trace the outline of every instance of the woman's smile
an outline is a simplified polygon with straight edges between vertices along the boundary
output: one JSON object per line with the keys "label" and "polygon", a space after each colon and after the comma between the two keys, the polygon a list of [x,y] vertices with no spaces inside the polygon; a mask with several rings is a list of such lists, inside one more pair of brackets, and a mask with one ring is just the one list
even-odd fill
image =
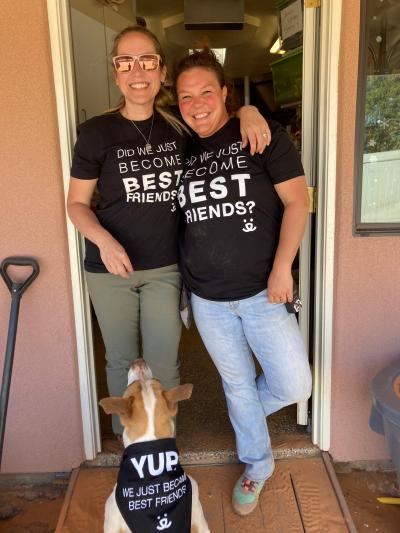
{"label": "woman's smile", "polygon": [[129,87],[136,90],[145,89],[146,89],[151,85],[147,82],[134,82],[129,84]]}

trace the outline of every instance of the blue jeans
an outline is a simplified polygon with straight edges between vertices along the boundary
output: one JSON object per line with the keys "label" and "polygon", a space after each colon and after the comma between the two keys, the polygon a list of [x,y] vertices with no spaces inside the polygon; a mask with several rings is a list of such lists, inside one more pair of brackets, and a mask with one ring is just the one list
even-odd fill
{"label": "blue jeans", "polygon": [[[268,302],[266,289],[255,296],[237,301],[212,301],[201,298],[193,294],[191,300],[195,322],[204,343],[221,376],[231,422],[235,432],[238,457],[246,465],[245,474],[250,480],[257,481],[264,480],[272,475],[274,468],[274,460],[266,420],[266,416],[290,404],[308,399],[311,393],[311,376],[308,358],[295,316],[287,312],[284,304],[272,304]],[[263,373],[257,377],[252,352],[260,363]]]}

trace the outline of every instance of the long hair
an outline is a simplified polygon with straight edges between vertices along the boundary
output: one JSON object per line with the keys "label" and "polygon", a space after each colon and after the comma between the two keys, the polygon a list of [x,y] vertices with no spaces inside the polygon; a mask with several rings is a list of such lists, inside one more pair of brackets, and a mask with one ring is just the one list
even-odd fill
{"label": "long hair", "polygon": [[[155,110],[180,134],[183,134],[183,131],[189,133],[189,131],[185,125],[180,121],[169,111],[169,107],[172,103],[172,95],[161,85],[160,89],[155,98],[154,105]],[[121,32],[116,35],[113,42],[113,46],[111,54],[111,58],[118,54],[118,47],[122,38],[131,33],[138,33],[144,35],[150,39],[154,45],[155,51],[161,57],[159,69],[166,65],[165,55],[158,39],[152,32],[143,26],[137,25],[124,28]],[[106,113],[111,113],[119,111],[125,106],[125,98],[123,95],[118,105],[106,111]]]}
{"label": "long hair", "polygon": [[184,72],[196,67],[204,68],[213,72],[216,76],[219,84],[222,89],[225,85],[227,88],[227,96],[225,104],[228,113],[231,114],[239,108],[234,91],[233,84],[227,78],[221,64],[218,60],[214,52],[207,46],[206,46],[200,50],[197,50],[185,56],[177,62],[175,63],[173,71],[173,83],[175,94],[176,96],[176,87],[179,76]]}

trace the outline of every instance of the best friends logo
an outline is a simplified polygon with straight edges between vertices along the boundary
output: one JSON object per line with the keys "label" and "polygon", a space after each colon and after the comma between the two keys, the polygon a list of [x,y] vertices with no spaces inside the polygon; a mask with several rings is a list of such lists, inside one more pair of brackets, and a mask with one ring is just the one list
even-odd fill
{"label": "best friends logo", "polygon": [[182,172],[181,168],[182,164],[176,141],[159,144],[154,149],[151,147],[140,147],[125,149],[119,147],[116,151],[116,156],[119,174],[121,175],[126,194],[126,201],[134,203],[145,203],[166,202],[171,201],[171,212],[176,210],[175,202],[177,193],[177,188]]}
{"label": "best friends logo", "polygon": [[[178,453],[174,451],[168,451],[155,454],[148,454],[138,457],[130,457],[129,460],[135,472],[134,478],[141,480],[133,484],[121,482],[121,495],[128,500],[128,507],[129,511],[148,509],[152,509],[156,510],[181,499],[186,494],[188,478],[184,472],[179,476],[172,474],[178,469]],[[153,482],[154,478],[158,478],[159,476],[163,476],[161,481]],[[169,522],[161,519],[160,526],[164,525]]]}
{"label": "best friends logo", "polygon": [[132,531],[157,533],[163,531],[167,533],[190,533],[191,525],[191,499],[192,494],[191,481],[181,467],[174,439],[161,439],[157,441],[132,444],[125,449],[118,477],[115,496],[118,507],[127,524]]}
{"label": "best friends logo", "polygon": [[[251,178],[251,174],[241,171],[249,168],[246,155],[240,155],[241,142],[237,142],[215,152],[202,152],[198,157],[193,156],[186,161],[186,170],[181,184],[178,191],[178,199],[180,207],[184,211],[187,224],[204,221],[215,218],[229,217],[233,215],[244,216],[242,232],[251,232],[256,230],[252,216],[256,201],[246,200],[247,194],[247,184]],[[222,201],[229,196],[239,198],[236,202]]]}

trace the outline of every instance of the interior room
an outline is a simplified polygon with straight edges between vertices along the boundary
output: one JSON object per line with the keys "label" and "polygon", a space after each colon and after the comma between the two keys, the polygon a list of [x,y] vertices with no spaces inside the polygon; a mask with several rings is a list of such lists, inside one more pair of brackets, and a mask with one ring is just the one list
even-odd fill
{"label": "interior room", "polygon": [[[302,110],[303,0],[201,0],[171,0],[167,2],[160,0],[70,0],[71,28],[75,74],[76,116],[78,124],[116,105],[120,97],[112,76],[110,55],[113,37],[124,27],[137,24],[144,25],[157,35],[166,54],[169,72],[174,61],[184,55],[189,49],[200,48],[205,42],[221,56],[225,70],[234,87],[241,104],[254,104],[265,117],[279,121],[286,129],[292,141],[300,153],[302,149]],[[218,374],[205,349],[194,325],[188,331],[183,327],[180,347],[181,374],[183,383],[189,382],[195,384],[191,401],[181,403],[178,417],[177,436],[181,452],[189,460],[213,463],[223,460],[235,460],[235,443]],[[268,424],[273,444],[277,450],[292,450],[302,447],[311,447],[309,407],[305,407],[302,424],[298,424],[297,406],[293,405],[269,417]],[[104,349],[96,318],[93,312],[93,325],[98,399],[107,396]],[[104,453],[114,450],[110,418],[100,412],[100,427]],[[311,280],[302,293],[302,298],[312,301]],[[298,283],[300,262],[297,258],[294,265],[293,276]],[[310,304],[307,308],[309,328],[312,328],[312,309]],[[310,251],[309,266],[313,263]]]}

